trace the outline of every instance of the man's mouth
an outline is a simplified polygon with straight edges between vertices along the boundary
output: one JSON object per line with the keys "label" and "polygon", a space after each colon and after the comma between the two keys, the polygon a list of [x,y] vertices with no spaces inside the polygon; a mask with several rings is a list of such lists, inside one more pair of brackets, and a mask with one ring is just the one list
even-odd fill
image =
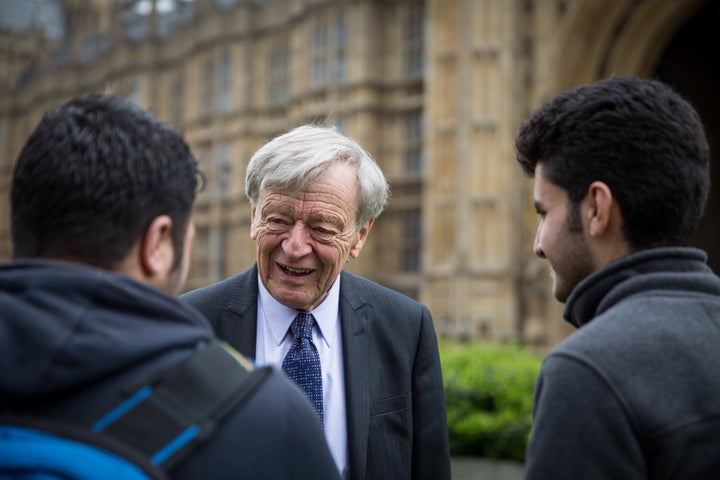
{"label": "man's mouth", "polygon": [[280,268],[286,273],[292,275],[304,275],[308,274],[312,272],[312,269],[300,269],[292,268],[286,265],[280,264],[279,263]]}

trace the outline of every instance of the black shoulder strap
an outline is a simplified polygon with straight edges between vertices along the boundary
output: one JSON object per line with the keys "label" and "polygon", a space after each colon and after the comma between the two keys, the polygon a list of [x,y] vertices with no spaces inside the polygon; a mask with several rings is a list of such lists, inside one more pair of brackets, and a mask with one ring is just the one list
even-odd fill
{"label": "black shoulder strap", "polygon": [[222,341],[216,340],[207,347],[190,356],[186,361],[166,372],[137,390],[130,396],[92,423],[91,428],[122,440],[150,457],[153,464],[169,468],[191,449],[211,435],[218,421],[238,406],[270,372],[270,367],[256,368],[236,351]]}

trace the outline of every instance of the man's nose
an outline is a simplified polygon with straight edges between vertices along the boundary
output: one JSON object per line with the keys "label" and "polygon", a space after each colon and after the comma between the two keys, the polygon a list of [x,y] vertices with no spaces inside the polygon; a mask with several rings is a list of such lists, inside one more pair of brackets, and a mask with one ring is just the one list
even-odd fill
{"label": "man's nose", "polygon": [[283,246],[287,255],[290,257],[300,257],[309,253],[312,249],[310,242],[310,236],[305,224],[301,222],[296,222],[292,227],[289,232],[287,239],[283,242]]}
{"label": "man's nose", "polygon": [[539,227],[536,233],[533,245],[533,251],[536,256],[540,258],[546,258],[546,257],[543,250],[540,238],[540,229]]}

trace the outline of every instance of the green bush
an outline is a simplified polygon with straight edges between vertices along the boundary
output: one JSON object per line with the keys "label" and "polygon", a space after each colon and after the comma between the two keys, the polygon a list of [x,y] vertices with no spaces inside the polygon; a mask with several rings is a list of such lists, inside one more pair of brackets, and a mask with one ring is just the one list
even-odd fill
{"label": "green bush", "polygon": [[523,460],[531,427],[532,391],[542,361],[541,357],[516,345],[480,343],[462,343],[442,339],[439,344],[445,390],[451,455],[474,455],[497,459]]}

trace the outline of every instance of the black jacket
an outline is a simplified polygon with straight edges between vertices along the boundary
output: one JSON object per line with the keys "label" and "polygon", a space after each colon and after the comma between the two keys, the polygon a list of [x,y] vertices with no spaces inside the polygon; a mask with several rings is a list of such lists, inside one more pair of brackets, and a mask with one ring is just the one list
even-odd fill
{"label": "black jacket", "polygon": [[[397,292],[355,275],[342,271],[340,279],[339,311],[341,324],[346,401],[350,478],[356,480],[450,480],[451,474],[448,434],[442,376],[436,336],[430,312],[425,306]],[[254,358],[256,351],[258,278],[257,265],[222,281],[184,294],[181,298],[200,310],[207,316],[219,336],[245,355]]]}
{"label": "black jacket", "polygon": [[[212,329],[200,313],[163,293],[128,277],[89,267],[50,261],[30,260],[0,266],[0,411],[36,414],[50,419],[78,421],[119,392],[126,384],[180,361],[197,348],[203,348],[213,337]],[[339,479],[338,474],[316,415],[300,390],[275,369],[251,397],[220,426],[210,440],[196,449],[171,472],[173,479]]]}

